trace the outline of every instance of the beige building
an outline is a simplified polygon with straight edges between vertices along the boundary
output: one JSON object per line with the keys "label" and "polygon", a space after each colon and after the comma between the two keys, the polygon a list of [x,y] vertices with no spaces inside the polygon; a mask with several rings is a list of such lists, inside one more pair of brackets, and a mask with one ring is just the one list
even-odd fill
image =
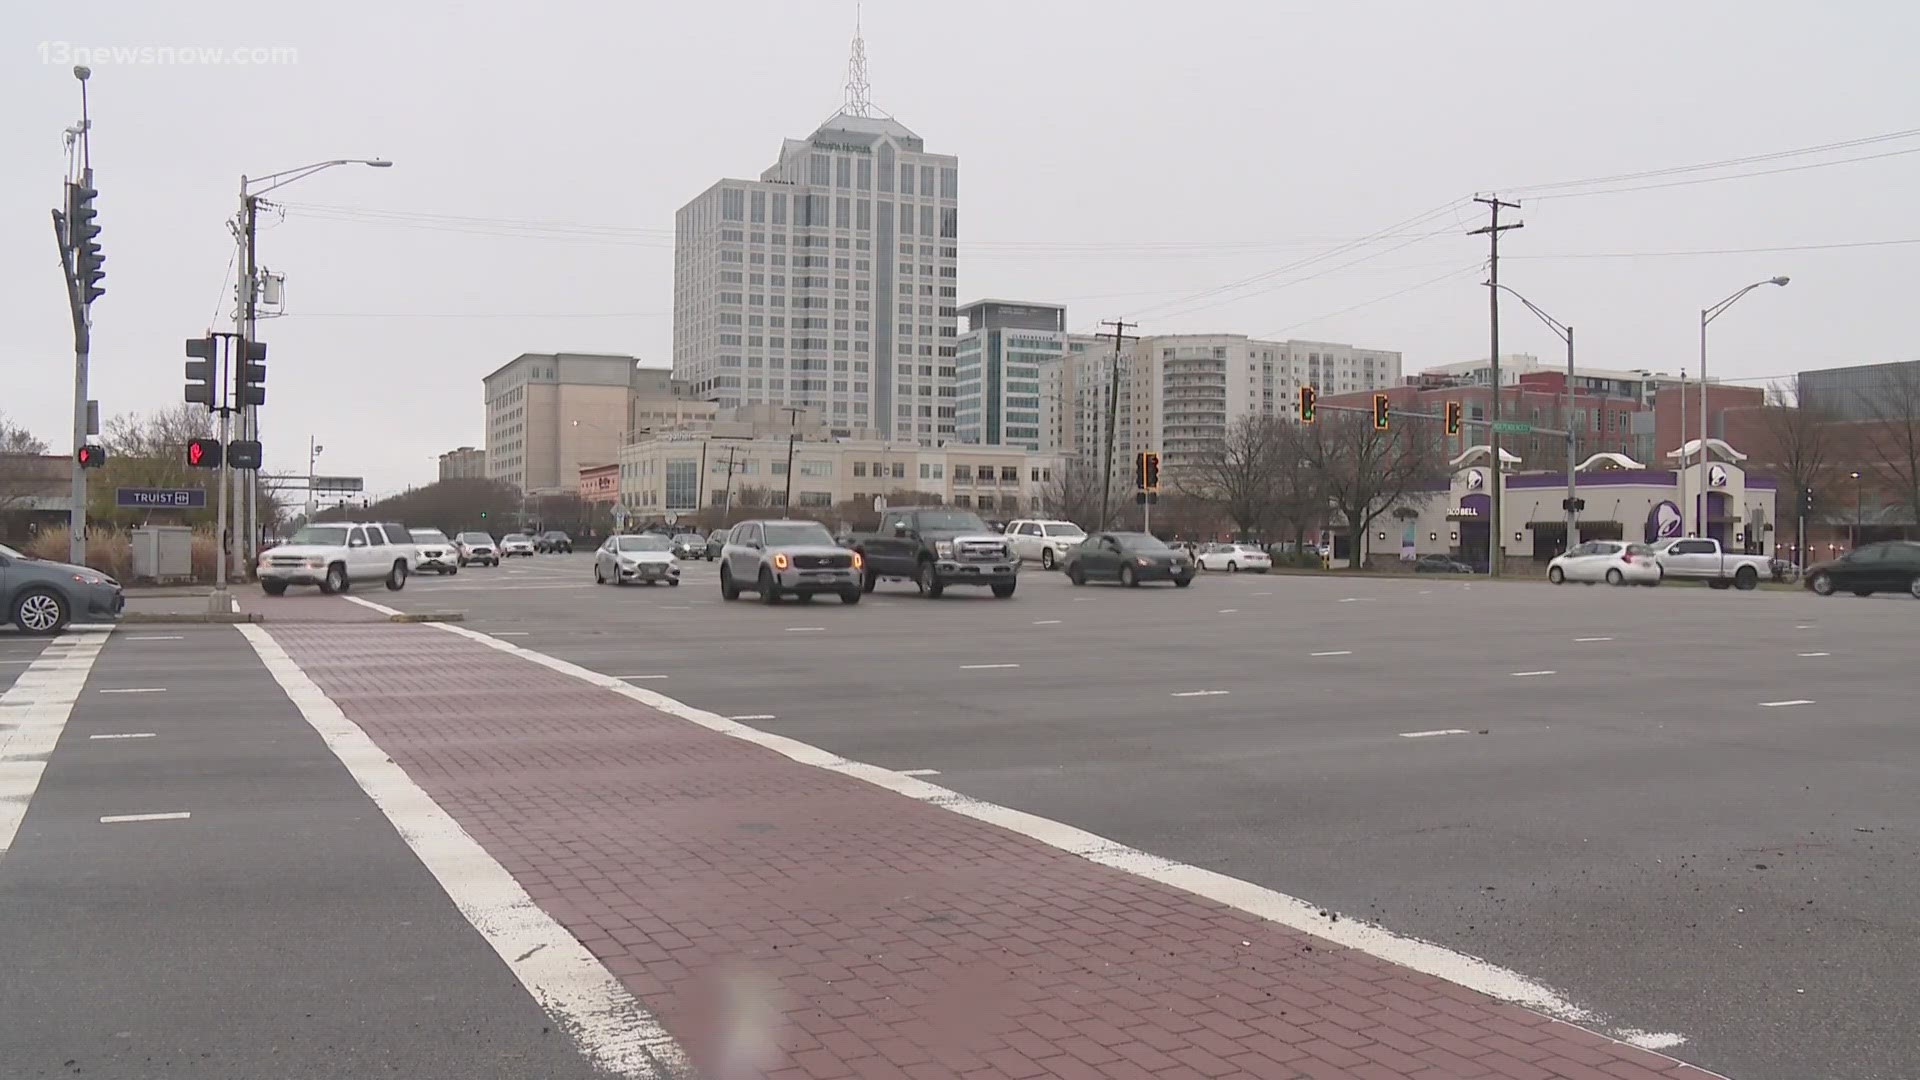
{"label": "beige building", "polygon": [[443,481],[459,479],[482,479],[488,475],[486,464],[486,451],[469,446],[465,446],[443,453],[439,456],[439,479]]}
{"label": "beige building", "polygon": [[670,427],[712,419],[712,405],[679,399],[669,371],[640,367],[636,357],[613,354],[522,354],[483,379],[487,416],[486,475],[515,485],[528,495],[576,493],[581,467],[614,463],[630,429]]}

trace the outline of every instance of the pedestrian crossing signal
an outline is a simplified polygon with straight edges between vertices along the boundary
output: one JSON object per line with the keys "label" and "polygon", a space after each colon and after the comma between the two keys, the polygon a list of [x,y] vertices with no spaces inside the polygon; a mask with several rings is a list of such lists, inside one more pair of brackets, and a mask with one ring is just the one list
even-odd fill
{"label": "pedestrian crossing signal", "polygon": [[1449,436],[1455,436],[1461,432],[1463,425],[1463,406],[1461,402],[1448,400],[1445,404],[1445,433]]}
{"label": "pedestrian crossing signal", "polygon": [[186,451],[187,464],[192,468],[209,469],[218,468],[222,461],[222,445],[218,440],[210,438],[194,438],[189,440]]}
{"label": "pedestrian crossing signal", "polygon": [[105,463],[108,454],[103,447],[93,444],[83,444],[76,452],[76,461],[82,469],[93,469],[102,467]]}
{"label": "pedestrian crossing signal", "polygon": [[1390,400],[1387,394],[1374,394],[1373,399],[1373,425],[1376,430],[1384,431],[1389,429],[1390,406]]}

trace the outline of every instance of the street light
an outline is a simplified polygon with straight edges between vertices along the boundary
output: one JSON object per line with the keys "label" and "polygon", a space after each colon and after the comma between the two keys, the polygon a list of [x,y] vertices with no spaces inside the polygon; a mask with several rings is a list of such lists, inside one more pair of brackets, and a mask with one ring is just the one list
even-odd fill
{"label": "street light", "polygon": [[310,435],[309,470],[307,480],[306,516],[309,524],[314,516],[317,504],[315,488],[315,463],[320,453],[325,449],[319,444]]}
{"label": "street light", "polygon": [[[1576,508],[1576,454],[1577,438],[1573,416],[1574,378],[1574,331],[1572,327],[1555,319],[1518,292],[1503,284],[1493,284],[1493,288],[1503,291],[1514,297],[1560,337],[1566,343],[1566,369],[1565,384],[1566,408],[1566,551],[1578,545],[1578,512]],[[1496,472],[1500,466],[1496,460],[1495,466]]]}
{"label": "street light", "polygon": [[1707,501],[1707,450],[1706,446],[1708,415],[1707,351],[1707,329],[1710,323],[1747,294],[1765,285],[1784,286],[1789,285],[1790,277],[1777,276],[1747,285],[1714,305],[1700,311],[1700,378],[1702,383],[1700,396],[1699,463],[1698,504],[1696,510],[1696,535],[1704,537],[1706,533]]}
{"label": "street light", "polygon": [[1862,516],[1861,472],[1855,470],[1850,473],[1850,477],[1855,481],[1856,489],[1856,513],[1850,533],[1850,549],[1857,550],[1859,546],[1858,535],[1860,528]]}

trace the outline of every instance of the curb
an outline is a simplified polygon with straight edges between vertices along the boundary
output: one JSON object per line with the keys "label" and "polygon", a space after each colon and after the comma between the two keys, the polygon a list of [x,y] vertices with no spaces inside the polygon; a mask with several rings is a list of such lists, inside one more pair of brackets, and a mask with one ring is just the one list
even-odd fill
{"label": "curb", "polygon": [[234,624],[262,622],[261,617],[250,613],[176,613],[122,612],[120,622],[124,624]]}
{"label": "curb", "polygon": [[464,621],[464,612],[442,612],[440,613],[401,613],[388,616],[388,621],[394,623],[451,623]]}

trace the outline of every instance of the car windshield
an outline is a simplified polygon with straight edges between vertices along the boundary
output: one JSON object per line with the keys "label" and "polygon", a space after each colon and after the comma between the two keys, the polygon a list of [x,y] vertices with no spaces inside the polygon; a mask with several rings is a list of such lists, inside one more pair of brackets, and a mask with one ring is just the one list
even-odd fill
{"label": "car windshield", "polygon": [[676,535],[673,539],[676,542],[682,542],[689,543],[702,541],[702,538],[698,534],[686,533]]}
{"label": "car windshield", "polygon": [[335,546],[346,546],[350,527],[343,525],[313,525],[303,527],[296,531],[288,543],[298,545]]}
{"label": "car windshield", "polygon": [[670,551],[671,545],[666,539],[657,535],[644,534],[623,536],[616,538],[616,549],[623,552]]}
{"label": "car windshield", "polygon": [[982,519],[975,515],[964,511],[934,511],[917,514],[918,527],[923,530],[982,533],[991,531]]}
{"label": "car windshield", "polygon": [[503,540],[509,542],[519,541],[523,542],[529,540],[525,534],[514,533],[516,534],[508,534]]}
{"label": "car windshield", "polygon": [[769,522],[763,526],[766,545],[771,546],[792,546],[809,545],[834,546],[833,538],[823,525],[811,522]]}
{"label": "car windshield", "polygon": [[1166,544],[1150,534],[1140,533],[1119,533],[1114,536],[1124,550],[1141,553],[1163,553],[1171,551]]}
{"label": "car windshield", "polygon": [[492,539],[489,534],[469,532],[460,534],[459,539],[463,542],[471,544],[488,544],[492,543]]}
{"label": "car windshield", "polygon": [[1047,533],[1052,536],[1067,538],[1083,538],[1086,534],[1080,527],[1071,523],[1054,523],[1046,526]]}
{"label": "car windshield", "polygon": [[409,531],[411,538],[417,543],[448,543],[447,538],[444,533],[434,529],[414,529]]}
{"label": "car windshield", "polygon": [[557,531],[550,531],[542,535],[547,539],[567,539],[567,533]]}

